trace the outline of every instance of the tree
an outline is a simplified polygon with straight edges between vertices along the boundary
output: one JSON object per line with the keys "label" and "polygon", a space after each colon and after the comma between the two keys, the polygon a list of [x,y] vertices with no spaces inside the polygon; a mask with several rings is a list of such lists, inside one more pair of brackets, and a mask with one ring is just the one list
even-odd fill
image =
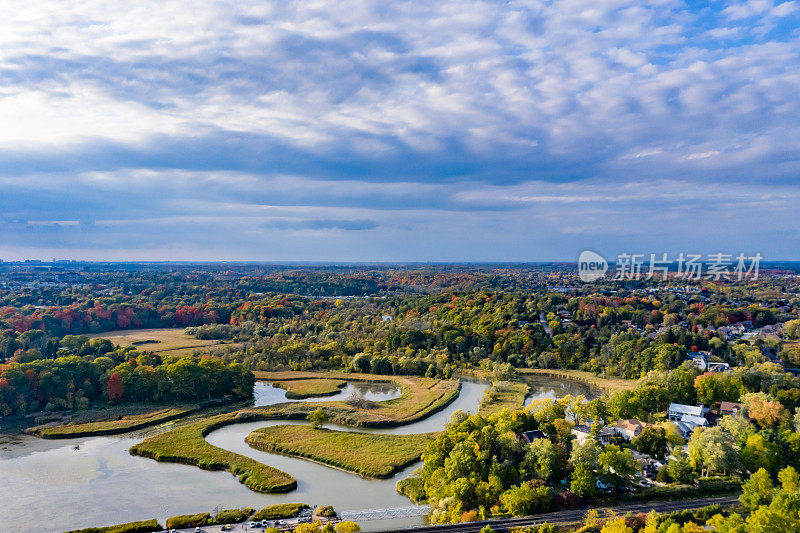
{"label": "tree", "polygon": [[600,477],[613,486],[622,489],[630,487],[633,483],[633,478],[639,466],[631,451],[627,449],[624,450],[615,445],[608,445],[603,451],[598,458],[598,464],[600,468]]}
{"label": "tree", "polygon": [[742,493],[739,499],[743,507],[751,512],[755,510],[760,506],[769,504],[772,498],[773,489],[774,489],[769,473],[764,469],[760,468],[742,485]]}
{"label": "tree", "polygon": [[632,440],[632,444],[635,449],[641,453],[660,459],[666,456],[669,450],[666,433],[663,427],[651,426],[647,426],[641,431],[640,435]]}
{"label": "tree", "polygon": [[633,529],[628,526],[624,516],[620,516],[613,519],[606,521],[601,530],[601,533],[633,533]]}
{"label": "tree", "polygon": [[708,429],[696,428],[689,442],[689,456],[692,467],[703,475],[717,473],[735,473],[741,471],[741,464],[739,456],[739,449],[732,436],[721,427],[717,426]]}
{"label": "tree", "polygon": [[747,408],[748,416],[759,424],[763,428],[768,428],[774,426],[781,418],[784,411],[783,407],[778,401],[774,400],[762,392],[757,393],[752,393],[745,395],[744,402]]}
{"label": "tree", "polygon": [[539,512],[544,512],[550,509],[552,498],[552,493],[549,487],[542,485],[535,485],[532,483],[524,483],[506,491],[500,495],[500,501],[503,508],[514,516],[524,516]]}
{"label": "tree", "polygon": [[337,533],[360,533],[361,529],[359,525],[355,522],[349,521],[343,521],[336,524],[335,528]]}
{"label": "tree", "polygon": [[119,401],[123,399],[124,393],[124,386],[120,374],[117,372],[113,372],[109,378],[107,383],[107,387],[109,400],[114,401]]}
{"label": "tree", "polygon": [[676,450],[673,454],[673,456],[665,467],[667,473],[671,479],[679,483],[690,483],[693,479],[692,468],[687,454],[681,450]]}
{"label": "tree", "polygon": [[312,411],[307,415],[307,419],[311,424],[312,428],[319,429],[328,419],[327,413],[322,408],[318,408]]}
{"label": "tree", "polygon": [[546,483],[559,474],[559,455],[556,446],[548,439],[534,439],[532,443],[528,445],[526,454],[522,464],[522,469],[529,474],[534,474]]}
{"label": "tree", "polygon": [[780,448],[775,444],[770,442],[760,434],[753,434],[748,437],[745,445],[741,453],[741,458],[744,465],[748,470],[753,471],[760,469],[765,469],[772,474],[776,474],[780,460]]}
{"label": "tree", "polygon": [[596,491],[596,485],[597,479],[594,471],[591,466],[582,462],[578,462],[574,467],[571,479],[570,490],[576,495],[582,498],[588,498],[593,496]]}

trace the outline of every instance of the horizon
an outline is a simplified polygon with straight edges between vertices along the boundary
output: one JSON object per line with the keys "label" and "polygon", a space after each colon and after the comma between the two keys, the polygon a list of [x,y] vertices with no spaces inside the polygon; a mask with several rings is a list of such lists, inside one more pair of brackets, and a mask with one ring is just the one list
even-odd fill
{"label": "horizon", "polygon": [[246,6],[197,1],[189,14],[180,0],[110,5],[94,0],[66,8],[54,2],[20,4],[2,24],[0,171],[0,258],[79,258],[95,261],[185,261],[532,262],[573,259],[586,248],[609,257],[620,251],[715,253],[726,242],[737,252],[800,260],[800,145],[800,104],[796,98],[800,60],[800,5],[793,1],[693,3],[676,0],[623,1],[611,4],[574,0],[550,4],[487,1],[308,3],[261,2]]}

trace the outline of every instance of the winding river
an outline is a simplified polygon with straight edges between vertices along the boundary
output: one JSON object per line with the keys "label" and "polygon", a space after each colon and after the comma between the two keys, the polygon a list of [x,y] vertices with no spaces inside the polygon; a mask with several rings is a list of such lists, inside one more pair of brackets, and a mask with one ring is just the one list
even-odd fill
{"label": "winding river", "polygon": [[[226,426],[209,434],[206,439],[212,444],[250,457],[288,472],[298,480],[298,489],[287,494],[261,494],[250,491],[228,472],[209,472],[190,466],[159,462],[129,455],[128,449],[149,433],[167,428],[170,424],[123,436],[94,437],[65,440],[44,440],[25,435],[0,433],[0,524],[6,532],[50,531],[61,532],[70,529],[126,522],[156,517],[162,522],[169,516],[208,511],[216,508],[261,507],[275,503],[292,502],[334,506],[338,510],[346,510],[408,506],[411,502],[395,491],[395,481],[409,475],[411,468],[387,480],[371,480],[310,461],[254,450],[245,444],[244,437],[252,430],[269,425],[304,422],[260,421]],[[445,409],[419,422],[391,429],[365,430],[399,434],[418,433],[441,430],[455,410],[475,411],[486,387],[483,383],[464,381],[458,398]],[[344,399],[356,388],[370,400],[382,401],[397,397],[401,391],[388,385],[349,384],[336,395],[303,401],[326,401]],[[533,384],[531,397],[548,397],[587,393],[580,384],[549,379],[541,385]],[[255,392],[255,405],[267,405],[287,401],[284,391],[259,382]],[[423,517],[362,523],[366,531],[422,523]]]}

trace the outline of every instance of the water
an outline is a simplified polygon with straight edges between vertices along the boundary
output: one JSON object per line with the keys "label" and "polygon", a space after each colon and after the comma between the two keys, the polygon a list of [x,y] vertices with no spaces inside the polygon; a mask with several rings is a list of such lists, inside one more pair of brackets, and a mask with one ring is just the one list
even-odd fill
{"label": "water", "polygon": [[[124,436],[94,437],[54,441],[16,434],[12,437],[18,444],[0,444],[0,529],[4,532],[55,531],[157,518],[163,524],[166,518],[174,515],[210,511],[217,506],[227,508],[252,507],[257,509],[274,503],[293,502],[333,506],[338,510],[409,506],[410,501],[395,491],[395,482],[408,475],[414,467],[385,480],[372,480],[309,461],[254,450],[245,444],[244,437],[252,430],[270,425],[303,422],[265,421],[225,426],[206,436],[210,443],[245,455],[288,472],[298,480],[298,489],[287,494],[261,494],[250,491],[228,472],[209,472],[191,466],[159,462],[129,455],[128,449],[157,428]],[[399,434],[418,433],[441,430],[455,410],[475,411],[486,388],[486,384],[464,381],[459,397],[445,409],[419,422],[398,428],[365,430]],[[323,400],[345,399],[355,387],[373,401],[387,400],[401,393],[393,386],[378,386],[356,383]],[[255,401],[258,406],[286,401],[285,392],[260,382],[256,387]],[[422,523],[422,517],[362,523],[365,530],[385,529]],[[560,390],[557,380],[548,379],[541,392],[546,395]]]}
{"label": "water", "polygon": [[598,390],[582,382],[569,380],[565,380],[550,376],[544,375],[527,375],[524,379],[531,387],[531,391],[529,395],[525,400],[524,405],[527,406],[535,400],[544,399],[555,399],[570,395],[576,396],[582,395],[589,400],[599,397],[601,395]]}

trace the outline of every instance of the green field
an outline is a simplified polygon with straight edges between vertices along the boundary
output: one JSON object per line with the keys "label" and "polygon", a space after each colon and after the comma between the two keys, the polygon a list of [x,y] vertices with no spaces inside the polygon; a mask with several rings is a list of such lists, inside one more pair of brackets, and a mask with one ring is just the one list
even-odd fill
{"label": "green field", "polygon": [[330,465],[371,478],[386,478],[419,460],[428,443],[436,437],[435,433],[400,435],[349,432],[324,429],[314,429],[309,426],[287,425],[278,425],[259,429],[252,432],[246,437],[246,442],[255,449],[305,458]]}
{"label": "green field", "polygon": [[192,355],[196,353],[211,353],[221,345],[234,346],[239,346],[229,341],[215,340],[202,340],[186,334],[183,328],[158,328],[151,329],[120,330],[91,335],[92,338],[102,338],[110,340],[113,344],[123,347],[133,346],[142,351],[146,351],[168,355]]}
{"label": "green field", "polygon": [[[205,436],[213,430],[226,425],[255,420],[305,419],[309,412],[318,408],[324,409],[331,421],[346,425],[368,427],[392,427],[420,420],[445,407],[457,397],[460,385],[457,381],[401,376],[385,377],[359,373],[358,381],[392,382],[402,389],[402,395],[398,398],[383,402],[376,402],[369,408],[361,409],[340,401],[304,403],[298,402],[279,404],[263,408],[247,409],[205,418],[150,437],[130,449],[131,454],[150,458],[161,461],[187,464],[210,470],[227,470],[239,477],[240,481],[253,490],[260,492],[284,492],[296,489],[296,481],[290,475],[246,457],[211,445],[205,440]],[[258,378],[269,380],[304,377],[314,378],[353,379],[350,375],[339,373],[276,373],[256,372]]]}
{"label": "green field", "polygon": [[201,408],[196,405],[160,409],[140,414],[136,414],[83,422],[75,422],[59,425],[46,425],[30,428],[27,433],[48,439],[71,438],[90,436],[118,434],[136,430],[177,419],[197,411]]}
{"label": "green field", "polygon": [[283,389],[287,391],[286,396],[289,399],[302,399],[310,397],[330,396],[339,393],[341,388],[345,387],[347,383],[345,380],[337,379],[325,379],[311,378],[309,379],[302,379],[278,381],[271,382],[273,386]]}

